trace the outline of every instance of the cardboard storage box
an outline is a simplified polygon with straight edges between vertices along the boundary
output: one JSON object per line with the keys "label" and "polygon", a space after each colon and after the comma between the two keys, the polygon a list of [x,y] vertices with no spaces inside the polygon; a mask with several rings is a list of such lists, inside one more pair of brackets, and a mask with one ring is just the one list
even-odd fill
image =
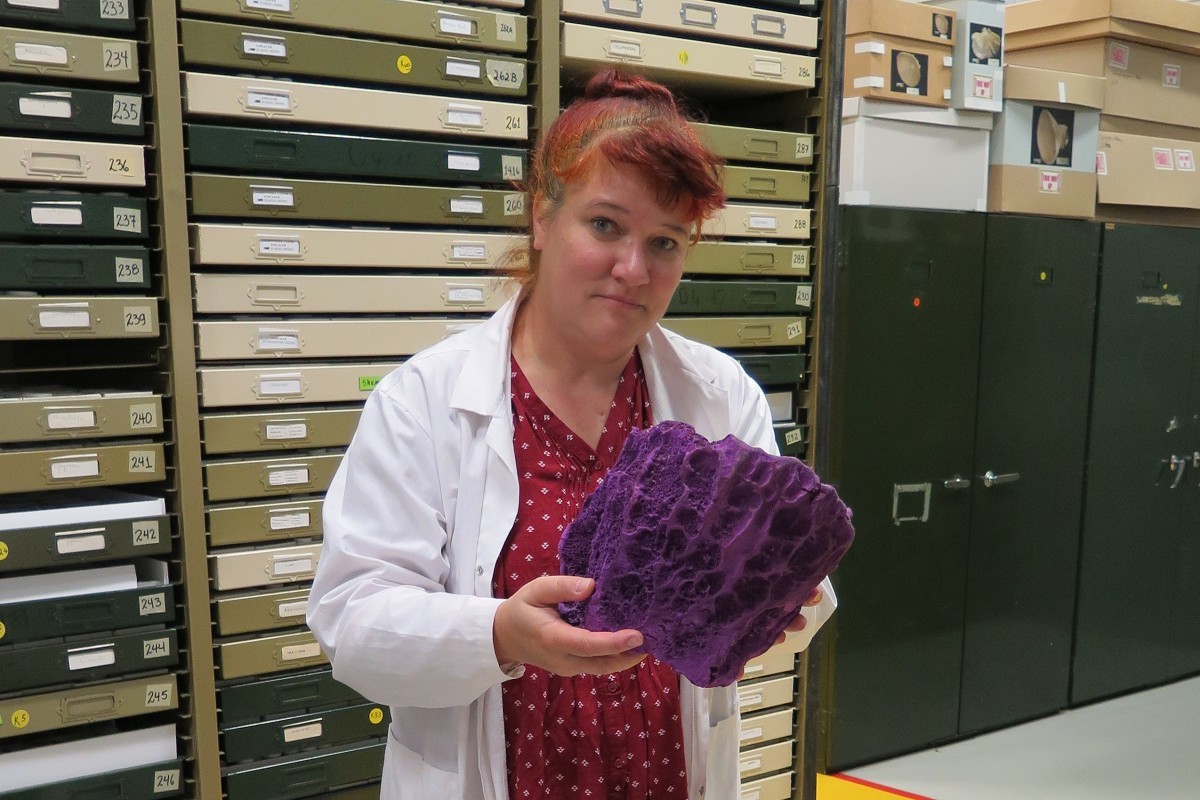
{"label": "cardboard storage box", "polygon": [[1005,4],[996,0],[933,0],[931,5],[955,12],[958,30],[954,46],[951,91],[951,106],[955,108],[983,111],[998,112],[1002,109],[1003,92],[1004,34]]}
{"label": "cardboard storage box", "polygon": [[1102,108],[1105,114],[1183,126],[1200,128],[1200,55],[1187,54],[1142,43],[1109,38],[1098,38],[1008,53],[1008,63],[1058,71],[1068,71],[1105,78],[1106,84]]}
{"label": "cardboard storage box", "polygon": [[847,98],[843,108],[841,175],[841,203],[847,205],[871,205],[970,211],[981,211],[986,209],[989,136],[995,118],[991,113],[917,107],[861,98]]}
{"label": "cardboard storage box", "polygon": [[1005,68],[1005,106],[993,131],[989,176],[988,210],[1089,218],[1093,215],[1095,207],[1095,156],[1099,133],[1099,111],[1104,95],[1104,79],[1086,75],[1015,66]]}
{"label": "cardboard storage box", "polygon": [[1161,135],[1140,135],[1105,131],[1101,133],[1097,159],[1098,209],[1105,218],[1133,221],[1152,221],[1171,224],[1195,224],[1200,217],[1200,177],[1197,173],[1196,159],[1200,152],[1200,143],[1176,139]]}
{"label": "cardboard storage box", "polygon": [[845,68],[843,92],[845,97],[866,97],[945,107],[950,105],[953,56],[950,48],[910,40],[888,35],[869,33],[847,37],[845,45]]}
{"label": "cardboard storage box", "polygon": [[1200,4],[1186,3],[1175,0],[1029,0],[1008,5],[1006,47],[1009,52],[1053,44],[1109,36],[1146,43],[1184,52],[1200,53]]}
{"label": "cardboard storage box", "polygon": [[846,8],[846,37],[866,33],[883,34],[935,45],[950,47],[954,45],[957,32],[957,19],[954,11],[923,5],[906,0],[848,0]]}

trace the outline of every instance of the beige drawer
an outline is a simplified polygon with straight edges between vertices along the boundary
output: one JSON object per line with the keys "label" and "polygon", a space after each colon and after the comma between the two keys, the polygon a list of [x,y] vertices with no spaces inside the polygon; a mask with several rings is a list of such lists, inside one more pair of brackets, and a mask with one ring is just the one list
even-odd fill
{"label": "beige drawer", "polygon": [[739,739],[741,748],[792,736],[794,732],[794,709],[788,708],[780,710],[747,715],[742,717]]}
{"label": "beige drawer", "polygon": [[242,596],[220,598],[214,603],[217,635],[226,636],[304,625],[309,588],[284,591],[250,594]]}
{"label": "beige drawer", "polygon": [[0,137],[0,180],[24,182],[52,182],[56,184],[84,184],[121,187],[142,187],[146,185],[145,160],[145,149],[142,145],[8,137]]}
{"label": "beige drawer", "polygon": [[765,317],[665,317],[661,324],[666,328],[688,338],[719,348],[786,346],[803,347],[805,343],[806,321],[803,317]]}
{"label": "beige drawer", "polygon": [[743,238],[748,237],[789,240],[806,240],[810,238],[811,210],[785,206],[763,205],[750,205],[739,203],[731,203],[718,211],[704,229],[705,235],[720,237]]}
{"label": "beige drawer", "polygon": [[207,508],[209,543],[211,547],[270,542],[288,539],[313,538],[322,536],[322,500],[305,500],[303,501],[266,503],[213,507]]}
{"label": "beige drawer", "polygon": [[146,393],[108,394],[65,394],[0,401],[0,442],[32,442],[54,440],[131,436],[162,433],[163,427],[161,396]]}
{"label": "beige drawer", "polygon": [[793,741],[784,741],[773,744],[746,750],[739,754],[739,774],[742,780],[752,779],[768,773],[791,768],[793,764]]}
{"label": "beige drawer", "polygon": [[789,772],[769,777],[745,782],[741,785],[740,800],[790,800],[793,796],[792,791],[793,773]]}
{"label": "beige drawer", "polygon": [[811,246],[756,242],[726,242],[702,241],[694,246],[688,254],[685,264],[685,273],[692,274],[756,275],[792,277],[809,277],[811,273]]}
{"label": "beige drawer", "polygon": [[745,675],[743,680],[751,680],[765,676],[783,673],[793,673],[796,668],[796,655],[794,651],[790,650],[786,643],[775,646],[762,655],[747,664],[744,671]]}
{"label": "beige drawer", "polygon": [[226,591],[311,581],[314,577],[322,549],[321,542],[304,545],[218,553],[209,557],[210,572],[215,590]]}
{"label": "beige drawer", "polygon": [[738,686],[739,705],[743,715],[778,706],[790,705],[794,702],[795,678],[792,674],[749,683],[741,682]]}
{"label": "beige drawer", "polygon": [[344,447],[348,445],[356,429],[361,413],[361,408],[322,410],[299,410],[287,413],[210,414],[201,416],[201,428],[205,453],[209,455],[308,448]]}
{"label": "beige drawer", "polygon": [[0,739],[51,731],[100,721],[131,717],[176,709],[178,705],[176,675],[158,675],[136,680],[95,685],[42,694],[0,699],[0,717],[6,724],[0,727]]}
{"label": "beige drawer", "polygon": [[199,370],[201,404],[207,408],[248,405],[275,405],[304,403],[363,402],[380,379],[400,366],[400,362],[327,365],[307,365],[284,368],[245,367],[203,368]]}
{"label": "beige drawer", "polygon": [[811,173],[806,171],[772,169],[760,167],[738,166],[730,166],[723,168],[723,182],[726,196],[731,199],[785,202],[806,202],[810,200]]}
{"label": "beige drawer", "polygon": [[5,476],[0,488],[0,494],[96,486],[118,486],[124,484],[156,482],[165,478],[164,449],[161,443],[144,442],[131,444],[92,446],[74,445],[49,449],[20,450],[0,452],[0,475]]}
{"label": "beige drawer", "polygon": [[189,115],[258,119],[396,131],[409,131],[522,141],[528,138],[528,107],[523,104],[299,82],[186,72],[184,76],[185,106]]}
{"label": "beige drawer", "polygon": [[231,275],[193,274],[195,305],[197,313],[245,314],[292,313],[334,314],[349,313],[375,314],[489,312],[498,309],[509,296],[505,279],[490,277],[390,276],[356,275]]}
{"label": "beige drawer", "polygon": [[571,23],[562,23],[562,65],[572,72],[593,72],[602,67],[620,66],[672,84],[705,90],[720,89],[751,93],[809,89],[815,87],[816,63],[813,57],[689,39]]}
{"label": "beige drawer", "polygon": [[729,160],[792,165],[812,165],[814,150],[814,137],[810,134],[693,122],[690,124],[704,143],[718,154]]}
{"label": "beige drawer", "polygon": [[309,631],[298,633],[255,637],[251,639],[229,642],[218,642],[216,648],[219,675],[223,680],[304,668],[328,663],[328,659],[321,650],[314,635]]}
{"label": "beige drawer", "polygon": [[70,297],[0,297],[0,339],[16,340],[109,339],[132,338],[153,338],[159,336],[157,299],[138,297],[118,297],[74,296]]}
{"label": "beige drawer", "polygon": [[749,43],[766,47],[793,50],[811,50],[817,47],[818,18],[760,8],[753,8],[721,2],[686,0],[562,0],[562,16],[612,23],[624,27],[643,27],[687,35],[692,34]]}
{"label": "beige drawer", "polygon": [[295,495],[322,492],[327,489],[342,459],[342,453],[268,459],[251,459],[204,463],[205,485],[208,500],[212,502],[284,495]]}
{"label": "beige drawer", "polygon": [[528,244],[527,236],[485,233],[476,234],[421,231],[400,231],[360,228],[353,229],[300,226],[276,227],[253,225],[204,224],[191,225],[195,264],[212,265],[292,265],[308,267],[345,266],[442,270],[451,269],[483,270],[495,267],[501,256],[512,248]]}
{"label": "beige drawer", "polygon": [[47,77],[123,83],[136,83],[139,79],[138,50],[136,41],[116,38],[0,27],[0,72],[14,73]]}
{"label": "beige drawer", "polygon": [[196,324],[199,356],[201,360],[408,356],[429,347],[456,333],[467,330],[480,324],[483,320],[371,319],[337,320],[290,320],[274,323],[227,321],[201,322]]}

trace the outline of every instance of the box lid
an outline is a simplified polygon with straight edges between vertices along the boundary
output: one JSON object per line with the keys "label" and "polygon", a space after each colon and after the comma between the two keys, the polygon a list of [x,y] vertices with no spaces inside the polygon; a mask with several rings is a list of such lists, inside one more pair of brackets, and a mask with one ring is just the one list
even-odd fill
{"label": "box lid", "polygon": [[860,97],[848,97],[843,100],[842,119],[863,118],[870,118],[985,130],[992,130],[996,116],[990,112],[912,105],[889,100]]}
{"label": "box lid", "polygon": [[887,34],[920,41],[949,46],[954,44],[957,25],[956,14],[952,11],[905,0],[848,0],[846,12],[846,34],[870,33]]}
{"label": "box lid", "polygon": [[1195,37],[1200,31],[1200,4],[1170,0],[1027,0],[1006,6],[1007,49],[1014,50],[1115,34],[1127,38],[1185,52],[1200,52],[1200,41]]}
{"label": "box lid", "polygon": [[1197,178],[1196,158],[1200,153],[1197,143],[1167,138],[1108,132],[1101,132],[1098,161],[1098,180],[1099,202],[1104,204],[1150,206],[1167,208],[1200,209],[1200,182]]}
{"label": "box lid", "polygon": [[1106,79],[1084,74],[1011,65],[1005,65],[1004,70],[1004,96],[1006,100],[1029,100],[1098,109],[1104,107]]}

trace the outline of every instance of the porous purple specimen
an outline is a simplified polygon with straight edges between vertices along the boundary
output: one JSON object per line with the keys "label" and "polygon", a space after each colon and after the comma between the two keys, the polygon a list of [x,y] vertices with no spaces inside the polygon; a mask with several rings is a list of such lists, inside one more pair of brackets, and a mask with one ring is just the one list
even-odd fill
{"label": "porous purple specimen", "polygon": [[614,466],[564,533],[559,552],[563,574],[593,577],[597,588],[587,600],[559,606],[566,621],[593,631],[637,629],[644,635],[644,649],[701,687],[729,685],[747,661],[770,646],[824,577],[832,572],[854,539],[850,511],[807,465],[796,459],[770,455],[731,436],[713,444],[683,422],[665,422],[651,428],[631,432]]}

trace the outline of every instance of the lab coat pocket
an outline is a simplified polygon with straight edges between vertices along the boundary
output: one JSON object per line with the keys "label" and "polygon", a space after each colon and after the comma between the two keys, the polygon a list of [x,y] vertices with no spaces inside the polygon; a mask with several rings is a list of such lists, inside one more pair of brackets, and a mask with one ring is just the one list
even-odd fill
{"label": "lab coat pocket", "polygon": [[459,777],[456,773],[443,771],[427,763],[422,756],[406,747],[390,731],[386,750],[381,795],[381,800],[433,800],[437,798],[459,798],[462,793]]}
{"label": "lab coat pocket", "polygon": [[738,740],[740,732],[740,716],[735,713],[720,721],[710,729],[710,746],[706,772],[704,798],[736,798],[738,794]]}

